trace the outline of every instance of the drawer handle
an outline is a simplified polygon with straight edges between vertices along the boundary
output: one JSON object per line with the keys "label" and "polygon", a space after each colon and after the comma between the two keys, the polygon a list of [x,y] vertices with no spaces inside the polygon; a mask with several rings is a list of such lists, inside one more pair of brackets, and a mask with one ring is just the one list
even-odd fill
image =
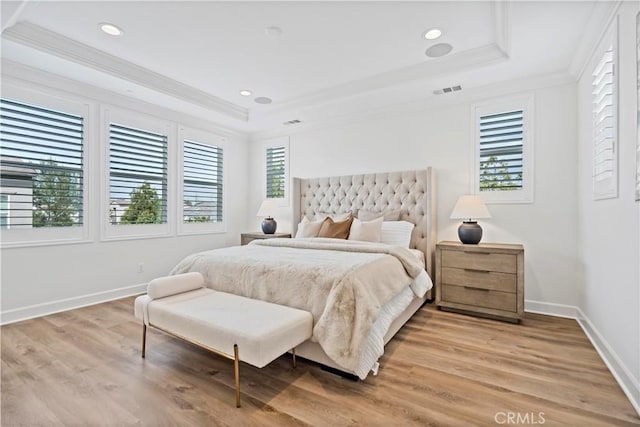
{"label": "drawer handle", "polygon": [[480,255],[491,255],[491,253],[485,252],[466,251],[465,251],[462,251],[467,254]]}
{"label": "drawer handle", "polygon": [[466,286],[462,286],[466,289],[476,290],[480,291],[484,291],[489,292],[490,290],[491,289],[482,288],[473,286],[469,286],[465,285]]}
{"label": "drawer handle", "polygon": [[483,270],[472,269],[468,268],[464,268],[464,271],[474,272],[481,273],[487,273],[487,274],[491,273],[491,271]]}

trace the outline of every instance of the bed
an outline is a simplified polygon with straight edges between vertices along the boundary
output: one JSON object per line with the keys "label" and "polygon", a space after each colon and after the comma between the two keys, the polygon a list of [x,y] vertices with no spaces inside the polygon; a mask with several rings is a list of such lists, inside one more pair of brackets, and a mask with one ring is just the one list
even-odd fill
{"label": "bed", "polygon": [[213,289],[309,310],[314,316],[314,336],[296,349],[298,355],[326,366],[365,379],[370,372],[377,373],[378,360],[384,351],[384,346],[432,294],[436,235],[433,173],[430,167],[421,170],[307,179],[293,178],[292,215],[295,225],[305,217],[312,221],[321,216],[363,212],[399,212],[399,220],[414,224],[408,249],[394,246],[330,239],[272,239],[254,242],[247,246],[218,249],[188,256],[173,269],[171,275],[199,270]]}

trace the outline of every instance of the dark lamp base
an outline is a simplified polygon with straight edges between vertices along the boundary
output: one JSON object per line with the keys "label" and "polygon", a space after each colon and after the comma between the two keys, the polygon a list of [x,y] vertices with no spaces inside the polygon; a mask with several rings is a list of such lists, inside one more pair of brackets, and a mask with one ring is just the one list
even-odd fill
{"label": "dark lamp base", "polygon": [[266,234],[274,234],[276,231],[277,227],[277,223],[273,218],[269,217],[264,219],[261,225],[263,233]]}
{"label": "dark lamp base", "polygon": [[461,242],[465,244],[478,244],[482,237],[483,232],[481,226],[475,221],[465,221],[458,227],[458,235]]}

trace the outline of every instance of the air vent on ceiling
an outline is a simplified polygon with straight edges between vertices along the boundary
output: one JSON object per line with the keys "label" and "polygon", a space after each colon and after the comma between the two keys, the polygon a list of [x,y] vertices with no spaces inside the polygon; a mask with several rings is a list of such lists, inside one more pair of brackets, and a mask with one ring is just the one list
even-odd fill
{"label": "air vent on ceiling", "polygon": [[436,95],[440,95],[446,93],[450,93],[462,90],[461,85],[458,85],[454,86],[435,90],[432,92]]}
{"label": "air vent on ceiling", "polygon": [[282,124],[286,126],[290,125],[293,125],[301,123],[301,121],[297,119],[292,120],[288,121],[287,121]]}

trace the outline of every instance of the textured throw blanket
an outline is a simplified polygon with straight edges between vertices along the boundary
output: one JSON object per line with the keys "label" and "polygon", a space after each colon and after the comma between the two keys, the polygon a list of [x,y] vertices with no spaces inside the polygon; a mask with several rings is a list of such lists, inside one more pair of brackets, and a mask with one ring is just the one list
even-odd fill
{"label": "textured throw blanket", "polygon": [[329,357],[344,368],[354,371],[360,360],[363,348],[372,326],[382,306],[410,284],[423,270],[422,265],[408,249],[379,244],[331,239],[270,239],[253,241],[249,246],[231,247],[193,254],[181,261],[170,273],[175,274],[196,271],[202,273],[208,286],[213,289],[310,311],[314,318],[313,341],[317,341]]}

